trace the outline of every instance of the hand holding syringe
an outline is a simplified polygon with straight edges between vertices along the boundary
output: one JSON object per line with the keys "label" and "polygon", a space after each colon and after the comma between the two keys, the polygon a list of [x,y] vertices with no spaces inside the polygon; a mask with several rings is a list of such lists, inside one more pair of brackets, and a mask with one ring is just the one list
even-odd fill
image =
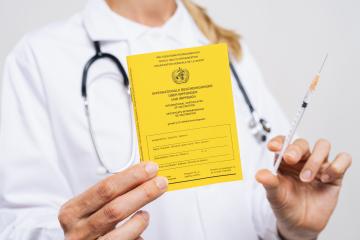
{"label": "hand holding syringe", "polygon": [[280,165],[285,152],[288,147],[292,141],[296,131],[302,119],[306,109],[310,101],[310,99],[315,90],[318,83],[320,79],[320,75],[323,68],[327,59],[328,55],[326,55],[318,72],[312,81],[306,94],[304,98],[301,106],[297,113],[295,118],[292,123],[291,126],[290,130],[284,141],[284,143],[282,147],[280,152],[277,154],[274,166],[274,171],[273,169],[274,174],[276,174]]}

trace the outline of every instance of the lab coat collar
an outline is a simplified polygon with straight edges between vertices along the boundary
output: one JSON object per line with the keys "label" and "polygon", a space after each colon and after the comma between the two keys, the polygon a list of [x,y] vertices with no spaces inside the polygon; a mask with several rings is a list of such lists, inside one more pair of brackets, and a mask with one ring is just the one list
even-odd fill
{"label": "lab coat collar", "polygon": [[83,19],[85,28],[89,36],[92,41],[119,41],[123,40],[130,41],[139,37],[149,31],[156,31],[184,44],[188,44],[191,39],[198,39],[201,43],[206,44],[208,41],[202,33],[198,30],[196,25],[181,0],[177,0],[177,9],[173,16],[161,27],[150,27],[137,23],[119,15],[112,11],[105,1],[106,0],[89,0],[88,4],[83,12]]}

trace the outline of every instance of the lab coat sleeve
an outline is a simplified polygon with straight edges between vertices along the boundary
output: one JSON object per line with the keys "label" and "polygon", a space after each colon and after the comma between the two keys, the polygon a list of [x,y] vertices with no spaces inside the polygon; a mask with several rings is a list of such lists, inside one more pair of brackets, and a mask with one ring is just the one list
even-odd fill
{"label": "lab coat sleeve", "polygon": [[[243,63],[239,64],[239,68],[245,67],[252,76],[251,78],[253,82],[248,85],[249,94],[260,117],[264,117],[270,124],[272,129],[269,139],[280,134],[283,135],[288,131],[290,124],[279,104],[266,85],[260,70],[254,58],[250,52],[248,46],[244,43],[242,43],[244,54]],[[280,239],[277,232],[276,219],[269,203],[266,197],[266,193],[262,185],[261,185],[254,180],[253,192],[252,193],[253,221],[259,238],[266,240],[273,240]],[[272,169],[274,154],[269,152],[264,143],[261,156],[258,161],[254,163],[255,174],[257,170],[264,168]]]}
{"label": "lab coat sleeve", "polygon": [[51,125],[47,109],[47,97],[42,87],[42,82],[30,44],[25,38],[7,58],[5,65],[1,98],[0,145],[0,239],[64,239],[63,233],[57,219],[59,207],[71,196],[71,192],[58,164],[56,148],[52,134]]}

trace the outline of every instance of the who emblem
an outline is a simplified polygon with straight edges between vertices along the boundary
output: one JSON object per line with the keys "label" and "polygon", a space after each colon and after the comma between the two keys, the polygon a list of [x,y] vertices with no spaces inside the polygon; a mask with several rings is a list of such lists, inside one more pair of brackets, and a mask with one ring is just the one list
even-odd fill
{"label": "who emblem", "polygon": [[185,68],[183,68],[179,67],[179,68],[174,70],[172,73],[172,79],[175,83],[180,84],[182,84],[188,82],[189,78],[189,71]]}

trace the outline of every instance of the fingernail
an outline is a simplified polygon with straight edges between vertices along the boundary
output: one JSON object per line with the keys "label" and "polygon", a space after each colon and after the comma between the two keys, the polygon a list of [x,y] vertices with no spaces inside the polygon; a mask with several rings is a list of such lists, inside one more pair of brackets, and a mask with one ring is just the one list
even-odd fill
{"label": "fingernail", "polygon": [[271,146],[275,148],[280,148],[281,146],[282,145],[278,142],[276,141],[272,141],[274,142],[270,142]]}
{"label": "fingernail", "polygon": [[151,175],[156,173],[158,170],[158,165],[155,163],[147,163],[145,167],[145,171],[149,174]]}
{"label": "fingernail", "polygon": [[298,157],[298,153],[295,151],[291,150],[287,152],[286,155],[291,158],[293,159],[297,159]]}
{"label": "fingernail", "polygon": [[167,189],[168,183],[168,179],[166,177],[162,177],[160,176],[156,178],[155,181],[157,186],[160,190],[164,190]]}
{"label": "fingernail", "polygon": [[145,211],[141,210],[136,213],[140,215],[145,219],[143,220],[147,221],[149,220],[149,213]]}
{"label": "fingernail", "polygon": [[305,182],[310,180],[312,175],[312,171],[308,169],[306,170],[301,173],[301,180]]}
{"label": "fingernail", "polygon": [[325,174],[321,176],[321,181],[325,183],[329,181],[330,180],[330,176],[327,174]]}

